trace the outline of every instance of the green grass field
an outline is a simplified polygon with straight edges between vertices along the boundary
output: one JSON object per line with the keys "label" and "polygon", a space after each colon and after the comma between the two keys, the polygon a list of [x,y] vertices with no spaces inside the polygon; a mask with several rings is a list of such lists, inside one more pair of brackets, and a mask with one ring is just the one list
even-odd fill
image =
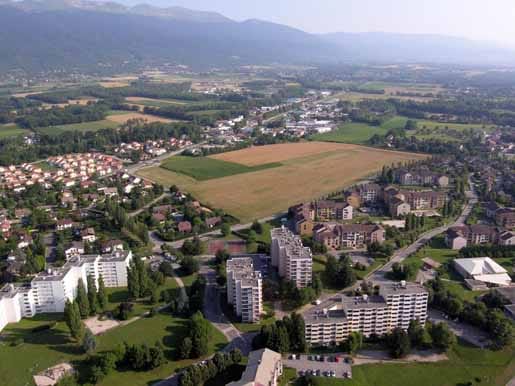
{"label": "green grass field", "polygon": [[[391,129],[404,127],[408,118],[400,116],[396,116],[378,126],[373,126],[363,123],[347,123],[341,126],[337,130],[327,133],[313,135],[311,139],[319,141],[360,144],[366,144],[369,139],[375,134],[384,135]],[[486,126],[479,124],[470,124],[444,123],[427,120],[417,120],[417,129],[406,134],[410,136],[413,135],[419,139],[439,139],[449,141],[457,141],[460,139],[453,136],[454,131],[461,132],[470,129],[477,129],[484,130],[488,132],[492,130],[493,126]]]}
{"label": "green grass field", "polygon": [[353,366],[352,370],[353,380],[348,380],[323,378],[319,377],[315,378],[314,385],[319,386],[397,386],[401,385],[432,386],[464,386],[469,384],[475,386],[504,386],[515,373],[515,350],[512,348],[496,352],[484,349],[473,348],[463,344],[459,344],[448,353],[450,360],[433,363],[389,364],[380,364]]}
{"label": "green grass field", "polygon": [[[70,340],[67,327],[64,322],[59,321],[54,328],[37,333],[30,332],[35,327],[55,321],[55,315],[39,315],[32,319],[25,319],[18,323],[6,327],[2,334],[0,342],[0,385],[19,386],[32,385],[32,375],[63,361],[75,361],[83,359],[84,355],[76,343]],[[117,345],[126,341],[132,344],[141,343],[147,343],[151,345],[158,341],[163,344],[168,362],[157,369],[147,372],[136,372],[130,371],[114,372],[103,380],[100,385],[118,386],[133,385],[145,386],[154,381],[168,377],[179,368],[189,365],[192,361],[174,361],[177,344],[188,331],[187,319],[177,318],[165,313],[161,313],[152,318],[144,318],[124,326],[116,328],[97,337],[97,351],[104,351],[114,349]],[[210,341],[210,352],[218,351],[227,343],[225,337],[212,326],[212,337]],[[18,346],[14,347],[9,344],[18,337],[24,338],[25,342]]]}
{"label": "green grass field", "polygon": [[262,170],[281,166],[281,163],[270,163],[251,167],[245,165],[204,157],[175,156],[166,160],[161,166],[166,169],[189,176],[199,181],[203,181],[211,179],[220,178],[243,173],[248,173]]}
{"label": "green grass field", "polygon": [[0,127],[0,138],[12,137],[15,136],[29,134],[30,132],[29,130],[23,129],[19,127],[15,124],[1,124]]}
{"label": "green grass field", "polygon": [[[67,327],[62,320],[62,314],[43,314],[31,319],[24,319],[18,323],[9,325],[5,328],[0,336],[0,385],[8,385],[19,386],[32,384],[30,380],[32,375],[63,361],[73,361],[85,358],[77,344],[70,340]],[[189,361],[173,362],[177,342],[186,332],[187,320],[173,317],[165,312],[152,318],[144,318],[122,327],[118,327],[96,338],[99,351],[113,349],[119,342],[141,343],[146,342],[150,344],[160,341],[165,348],[166,357],[171,360],[165,365],[151,372],[116,372],[108,377],[103,381],[102,385],[123,385],[127,384],[146,385],[151,381],[169,376],[176,368],[188,365]],[[120,302],[129,300],[126,288],[108,288],[108,294],[109,304],[107,309],[114,310]],[[212,329],[211,352],[218,350],[225,345],[226,341],[224,336],[213,327]],[[154,307],[144,300],[134,302],[133,316],[139,315]],[[30,332],[34,327],[58,322],[52,329],[36,333]],[[176,281],[172,278],[168,278],[160,290],[178,288]],[[190,286],[198,275],[194,274],[182,278],[186,287]],[[24,338],[24,343],[19,346],[13,347],[9,343],[19,337]],[[138,383],[131,383],[135,378]]]}
{"label": "green grass field", "polygon": [[321,134],[317,134],[311,137],[314,140],[320,141],[335,142],[358,144],[365,144],[374,134],[385,135],[388,129],[378,126],[373,126],[363,123],[348,123],[341,126],[336,130],[328,133]]}
{"label": "green grass field", "polygon": [[50,135],[58,135],[65,132],[70,131],[81,131],[79,132],[97,131],[103,129],[111,128],[115,128],[119,126],[119,123],[107,120],[102,120],[100,121],[88,122],[73,124],[53,126],[45,127],[36,129],[39,133]]}

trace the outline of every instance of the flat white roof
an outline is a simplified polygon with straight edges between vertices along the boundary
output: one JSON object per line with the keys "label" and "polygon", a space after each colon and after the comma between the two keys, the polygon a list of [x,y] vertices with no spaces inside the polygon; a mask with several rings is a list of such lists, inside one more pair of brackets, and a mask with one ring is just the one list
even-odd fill
{"label": "flat white roof", "polygon": [[511,283],[511,279],[507,272],[504,268],[489,257],[479,257],[477,258],[471,258],[455,259],[453,262],[466,272],[476,280],[498,285],[508,285]]}

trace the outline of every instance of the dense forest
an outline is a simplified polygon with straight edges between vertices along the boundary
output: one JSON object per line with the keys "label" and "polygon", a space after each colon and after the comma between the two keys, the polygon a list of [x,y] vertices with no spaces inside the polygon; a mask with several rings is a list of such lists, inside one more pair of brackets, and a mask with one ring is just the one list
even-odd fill
{"label": "dense forest", "polygon": [[79,105],[72,105],[61,108],[59,107],[53,107],[49,109],[40,109],[34,110],[29,114],[15,119],[16,124],[23,128],[30,129],[34,129],[38,127],[43,127],[77,123],[97,121],[105,118],[111,107],[105,103],[92,103],[85,106]]}

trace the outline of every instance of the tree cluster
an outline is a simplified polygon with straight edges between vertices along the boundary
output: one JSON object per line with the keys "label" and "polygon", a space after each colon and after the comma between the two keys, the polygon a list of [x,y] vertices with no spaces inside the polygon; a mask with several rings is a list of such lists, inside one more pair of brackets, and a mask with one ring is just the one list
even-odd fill
{"label": "tree cluster", "polygon": [[289,317],[285,316],[282,320],[278,320],[274,324],[262,326],[259,334],[254,337],[252,344],[254,349],[267,348],[281,353],[292,352],[305,352],[307,348],[307,345],[305,337],[305,325],[304,320],[300,314],[292,313]]}
{"label": "tree cluster", "polygon": [[342,255],[338,261],[333,255],[327,256],[327,260],[324,273],[326,279],[330,285],[336,288],[344,288],[348,287],[352,285],[356,282],[356,276],[352,268],[352,262],[350,258],[346,255]]}
{"label": "tree cluster", "polygon": [[188,329],[189,335],[184,337],[179,346],[178,351],[178,355],[180,359],[197,358],[207,355],[209,351],[209,342],[211,338],[211,326],[208,320],[204,318],[201,312],[197,311],[190,317]]}
{"label": "tree cluster", "polygon": [[235,349],[228,353],[216,353],[212,359],[208,359],[205,363],[192,365],[182,371],[179,377],[179,386],[195,386],[204,384],[208,381],[225,372],[234,365],[240,364],[243,358],[242,354],[239,349]]}
{"label": "tree cluster", "polygon": [[438,278],[429,282],[430,298],[430,304],[435,307],[443,311],[453,318],[458,318],[462,321],[477,326],[489,334],[492,341],[492,348],[499,349],[510,345],[512,341],[513,329],[511,321],[507,318],[501,310],[501,302],[497,301],[495,295],[491,295],[486,297],[485,301],[479,300],[471,302],[462,300],[444,287],[442,280]]}

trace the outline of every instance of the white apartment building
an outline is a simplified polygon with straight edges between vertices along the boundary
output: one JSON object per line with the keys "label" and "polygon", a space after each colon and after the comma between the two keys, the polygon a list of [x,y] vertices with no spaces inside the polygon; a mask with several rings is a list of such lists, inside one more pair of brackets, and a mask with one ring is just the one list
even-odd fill
{"label": "white apartment building", "polygon": [[293,233],[285,227],[280,228],[276,228],[271,231],[271,257],[272,265],[278,268],[279,275],[284,278],[295,283],[298,288],[303,288],[308,286],[312,280],[312,267],[313,265],[311,249],[303,246],[301,238]]}
{"label": "white apartment building", "polygon": [[253,261],[251,257],[239,257],[228,260],[226,264],[227,284],[227,302],[233,306],[237,316],[241,317],[242,322],[249,323],[254,323],[259,321],[263,312],[262,297],[262,281],[261,272],[255,271]]}
{"label": "white apartment building", "polygon": [[40,313],[54,313],[63,312],[67,300],[74,300],[76,296],[78,283],[81,278],[87,288],[87,276],[91,274],[98,286],[98,279],[101,274],[106,287],[127,287],[127,268],[132,258],[132,251],[118,251],[107,255],[86,255],[73,257],[60,268],[49,269],[36,275],[28,285],[18,286],[7,284],[0,291],[0,332],[6,324],[20,321],[24,317],[31,317]]}
{"label": "white apartment building", "polygon": [[346,339],[351,332],[360,332],[367,337],[373,334],[382,335],[397,327],[407,330],[411,320],[418,320],[421,324],[425,323],[427,315],[428,291],[420,284],[400,282],[402,283],[387,283],[381,284],[379,295],[352,297],[344,296],[338,301],[328,301],[304,314],[306,339],[311,345],[327,345],[340,342]]}

